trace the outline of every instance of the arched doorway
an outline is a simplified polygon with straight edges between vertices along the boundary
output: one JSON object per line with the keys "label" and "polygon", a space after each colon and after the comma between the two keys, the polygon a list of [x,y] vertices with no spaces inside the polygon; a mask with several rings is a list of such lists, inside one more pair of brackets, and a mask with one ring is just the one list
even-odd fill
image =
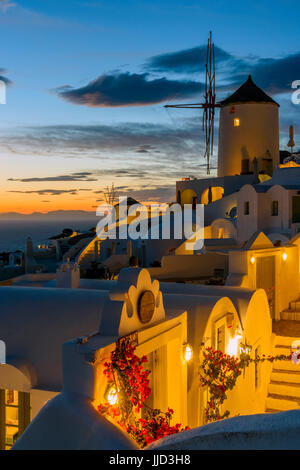
{"label": "arched doorway", "polygon": [[223,187],[218,186],[220,187],[215,186],[217,187],[212,187],[206,188],[203,192],[201,196],[201,204],[207,205],[208,204],[222,198],[224,195],[224,191]]}
{"label": "arched doorway", "polygon": [[197,199],[198,199],[197,195],[195,191],[191,189],[186,189],[181,192],[181,199],[180,197],[181,204],[182,206],[186,204],[190,204],[194,206],[192,207],[195,208],[197,203]]}

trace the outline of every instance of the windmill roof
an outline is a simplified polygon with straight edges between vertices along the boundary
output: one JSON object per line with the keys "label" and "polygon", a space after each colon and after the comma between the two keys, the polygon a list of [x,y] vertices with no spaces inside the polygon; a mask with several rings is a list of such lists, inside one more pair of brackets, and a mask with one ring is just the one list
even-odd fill
{"label": "windmill roof", "polygon": [[269,103],[273,103],[279,106],[279,104],[277,103],[260,88],[253,82],[251,75],[249,75],[247,81],[242,84],[233,94],[220,102],[221,107],[230,104],[238,103],[255,102]]}

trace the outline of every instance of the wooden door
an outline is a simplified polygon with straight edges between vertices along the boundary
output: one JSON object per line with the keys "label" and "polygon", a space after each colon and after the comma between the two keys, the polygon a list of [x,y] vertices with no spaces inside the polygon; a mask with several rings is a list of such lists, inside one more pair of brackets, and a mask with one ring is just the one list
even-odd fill
{"label": "wooden door", "polygon": [[266,292],[268,299],[271,315],[273,319],[275,316],[275,256],[267,256],[265,257],[258,257],[256,265],[256,288],[263,288]]}

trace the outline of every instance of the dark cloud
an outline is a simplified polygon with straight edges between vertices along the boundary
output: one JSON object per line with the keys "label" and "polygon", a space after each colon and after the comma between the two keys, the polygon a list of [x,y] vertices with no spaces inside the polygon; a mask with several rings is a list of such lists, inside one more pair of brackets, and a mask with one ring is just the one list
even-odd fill
{"label": "dark cloud", "polygon": [[[253,76],[253,78],[257,83],[261,87],[266,91],[273,94],[286,93],[291,93],[291,85],[294,80],[300,79],[300,52],[294,54],[281,58],[273,59],[267,58],[259,59],[257,63],[250,67],[250,72]],[[235,84],[246,78],[244,73],[242,76],[238,75],[235,80]]]}
{"label": "dark cloud", "polygon": [[67,194],[76,195],[78,191],[85,191],[85,189],[72,189],[68,190],[54,189],[45,189],[41,190],[25,190],[27,191],[11,190],[7,192],[13,193],[32,194],[45,195],[58,196],[63,194]]}
{"label": "dark cloud", "polygon": [[[207,45],[202,45],[200,46],[175,52],[158,55],[150,58],[146,63],[145,67],[149,70],[160,72],[192,73],[197,72],[203,72],[205,68],[207,52]],[[233,56],[224,50],[216,46],[215,47],[215,62],[217,63],[232,60]]]}
{"label": "dark cloud", "polygon": [[36,177],[19,179],[9,178],[8,181],[30,182],[40,182],[61,181],[65,181],[63,182],[72,181],[97,181],[97,179],[89,177],[89,176],[93,174],[89,172],[81,172],[77,173],[73,173],[70,175],[63,175],[54,177],[50,176],[46,177]]}
{"label": "dark cloud", "polygon": [[159,150],[155,147],[149,144],[143,144],[145,145],[141,145],[136,149],[136,153],[160,153],[160,150]]}
{"label": "dark cloud", "polygon": [[[198,47],[151,57],[145,65],[147,72],[142,74],[116,71],[102,75],[81,88],[73,88],[68,85],[56,89],[55,93],[60,97],[74,104],[96,107],[107,107],[140,106],[149,105],[199,96],[203,90],[203,84],[194,80],[186,79],[173,79],[163,76],[153,78],[148,72],[192,74],[196,72],[204,72],[206,60],[206,46],[202,45]],[[254,81],[267,92],[274,95],[291,92],[291,83],[300,78],[300,52],[279,58],[237,57],[219,47],[215,46],[215,56],[217,68],[217,84],[218,99],[224,98],[225,94],[231,93],[246,80],[250,73],[253,77]],[[147,153],[147,148],[139,147],[136,153]]]}
{"label": "dark cloud", "polygon": [[[217,84],[219,91],[233,91],[245,81],[250,73],[259,86],[269,93],[275,94],[291,92],[291,83],[295,80],[300,79],[300,52],[277,58],[237,57],[220,48],[215,45],[215,58],[217,69]],[[203,45],[198,47],[152,57],[146,63],[146,69],[159,72],[191,73],[198,72],[204,72],[206,61],[206,46]]]}
{"label": "dark cloud", "polygon": [[[139,201],[162,201],[160,200],[170,201],[175,200],[175,184],[169,185],[150,184],[147,188],[141,187],[137,188],[133,188],[130,186],[123,186],[115,187],[116,192],[118,197],[131,197]],[[101,202],[105,199],[103,198],[95,200],[97,202]],[[104,192],[104,191],[95,191],[96,194],[100,194]]]}
{"label": "dark cloud", "polygon": [[110,107],[151,105],[167,101],[176,96],[181,98],[186,97],[190,97],[201,92],[203,88],[202,84],[189,80],[170,80],[164,77],[162,78],[150,79],[147,73],[140,74],[125,72],[127,73],[104,74],[84,87],[70,89],[69,86],[63,90],[60,88],[55,90],[58,96],[72,103],[80,105],[84,105],[92,107]]}

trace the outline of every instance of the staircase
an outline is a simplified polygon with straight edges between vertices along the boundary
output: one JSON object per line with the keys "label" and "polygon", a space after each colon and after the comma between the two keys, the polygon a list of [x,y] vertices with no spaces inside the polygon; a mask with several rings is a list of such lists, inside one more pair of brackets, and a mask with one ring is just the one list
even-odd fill
{"label": "staircase", "polygon": [[91,265],[92,262],[97,260],[97,252],[95,244],[96,244],[100,241],[96,235],[92,240],[91,239],[82,250],[78,254],[76,258],[76,262],[79,264],[81,269],[88,269]]}
{"label": "staircase", "polygon": [[[267,413],[283,411],[294,409],[300,409],[300,363],[297,365],[293,364],[291,360],[285,361],[274,361],[270,381],[266,403],[266,411]],[[291,346],[294,341],[300,339],[300,336],[288,336],[284,335],[285,332],[289,332],[292,328],[295,334],[299,334],[300,328],[300,323],[282,320],[275,323],[275,329],[281,331],[281,335],[277,334],[276,336],[273,354],[278,355],[283,354],[288,356],[291,352]]]}
{"label": "staircase", "polygon": [[90,240],[85,238],[78,241],[76,245],[72,246],[63,256],[63,261],[66,262],[69,258],[72,262],[76,257],[82,250],[87,244]]}
{"label": "staircase", "polygon": [[287,309],[281,312],[280,316],[282,320],[291,320],[300,321],[300,299],[290,302],[289,307],[289,309]]}

